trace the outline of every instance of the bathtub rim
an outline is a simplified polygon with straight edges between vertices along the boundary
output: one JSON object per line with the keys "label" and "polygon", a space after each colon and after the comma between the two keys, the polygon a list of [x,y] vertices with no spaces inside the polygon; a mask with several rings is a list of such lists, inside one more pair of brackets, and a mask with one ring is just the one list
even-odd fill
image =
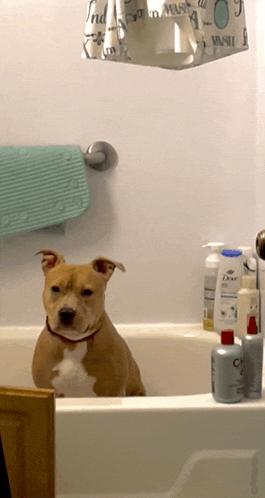
{"label": "bathtub rim", "polygon": [[[263,387],[262,394],[262,398],[258,400],[250,400],[244,399],[239,403],[231,404],[217,403],[213,398],[210,392],[205,394],[174,396],[119,397],[112,398],[108,397],[88,398],[68,398],[56,399],[56,411],[60,413],[64,412],[105,411],[118,411],[131,410],[135,411],[166,410],[227,410],[238,410],[242,409],[251,410],[255,409],[260,410],[265,410],[265,387]],[[166,323],[146,324],[139,323],[129,324],[115,324],[115,326],[122,337],[126,338],[135,337],[171,338],[182,337],[193,339],[194,338],[198,339],[202,342],[218,343],[218,333],[204,330],[201,323],[196,322],[188,323]],[[37,339],[43,329],[44,325],[37,325],[23,326],[9,325],[7,326],[0,326],[0,340],[12,340],[17,339],[22,340]],[[241,341],[235,336],[235,342],[241,345]],[[265,367],[264,365],[263,378],[264,382]]]}
{"label": "bathtub rim", "polygon": [[201,412],[226,410],[235,411],[248,410],[265,411],[265,388],[263,388],[263,394],[261,399],[257,400],[252,400],[244,399],[238,403],[232,403],[228,404],[216,402],[212,397],[211,393],[198,395],[176,396],[154,396],[126,398],[109,398],[105,397],[97,398],[68,398],[56,399],[56,412],[60,413],[105,412],[120,412],[135,411],[139,412],[158,411],[196,411]]}
{"label": "bathtub rim", "polygon": [[[200,322],[184,323],[178,323],[167,322],[163,323],[148,324],[144,323],[120,324],[115,324],[116,329],[120,335],[125,338],[134,337],[157,337],[161,338],[163,333],[163,338],[170,338],[179,336],[200,338],[201,341],[211,342],[217,339],[218,335],[216,332],[205,331]],[[34,325],[26,326],[12,325],[0,326],[0,339],[9,339],[13,340],[18,338],[21,339],[36,339],[43,329],[45,324],[40,325]]]}

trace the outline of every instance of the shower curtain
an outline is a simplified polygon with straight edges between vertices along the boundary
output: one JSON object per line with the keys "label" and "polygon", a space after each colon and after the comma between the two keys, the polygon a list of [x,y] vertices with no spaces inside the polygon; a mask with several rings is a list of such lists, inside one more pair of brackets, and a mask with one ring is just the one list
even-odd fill
{"label": "shower curtain", "polygon": [[87,11],[82,57],[89,59],[98,59],[174,69],[180,69],[189,68],[221,58],[248,49],[248,43],[243,0],[170,0],[163,2],[159,0],[106,0],[89,0]]}

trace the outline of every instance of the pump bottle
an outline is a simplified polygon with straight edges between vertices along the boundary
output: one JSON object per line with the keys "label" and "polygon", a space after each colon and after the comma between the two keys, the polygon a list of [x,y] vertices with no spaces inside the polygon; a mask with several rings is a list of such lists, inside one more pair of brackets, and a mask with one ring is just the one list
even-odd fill
{"label": "pump bottle", "polygon": [[220,252],[224,245],[223,243],[212,243],[210,242],[202,247],[207,247],[211,250],[205,261],[204,289],[204,309],[203,326],[204,330],[213,331],[214,329],[214,312],[215,294],[218,271],[220,264]]}

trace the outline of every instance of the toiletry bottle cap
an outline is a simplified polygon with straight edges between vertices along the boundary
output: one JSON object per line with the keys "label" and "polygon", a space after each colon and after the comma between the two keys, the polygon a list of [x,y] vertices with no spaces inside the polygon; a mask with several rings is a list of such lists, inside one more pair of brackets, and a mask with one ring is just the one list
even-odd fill
{"label": "toiletry bottle cap", "polygon": [[225,249],[227,250],[223,250],[221,253],[223,256],[231,258],[235,258],[240,256],[242,255],[242,251],[237,250],[233,250]]}
{"label": "toiletry bottle cap", "polygon": [[226,345],[233,345],[234,343],[234,331],[232,330],[225,330],[221,331],[221,344]]}
{"label": "toiletry bottle cap", "polygon": [[258,328],[256,323],[255,316],[250,316],[249,323],[247,329],[247,334],[257,334],[258,332]]}

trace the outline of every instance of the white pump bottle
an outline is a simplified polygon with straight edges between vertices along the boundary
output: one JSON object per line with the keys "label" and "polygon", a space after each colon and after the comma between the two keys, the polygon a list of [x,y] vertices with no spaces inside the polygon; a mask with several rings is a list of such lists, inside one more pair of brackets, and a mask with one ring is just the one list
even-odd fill
{"label": "white pump bottle", "polygon": [[210,331],[214,331],[214,312],[215,294],[218,271],[220,264],[220,252],[224,245],[223,243],[214,242],[210,242],[202,247],[207,247],[211,250],[205,261],[204,289],[204,309],[203,326],[204,330]]}

